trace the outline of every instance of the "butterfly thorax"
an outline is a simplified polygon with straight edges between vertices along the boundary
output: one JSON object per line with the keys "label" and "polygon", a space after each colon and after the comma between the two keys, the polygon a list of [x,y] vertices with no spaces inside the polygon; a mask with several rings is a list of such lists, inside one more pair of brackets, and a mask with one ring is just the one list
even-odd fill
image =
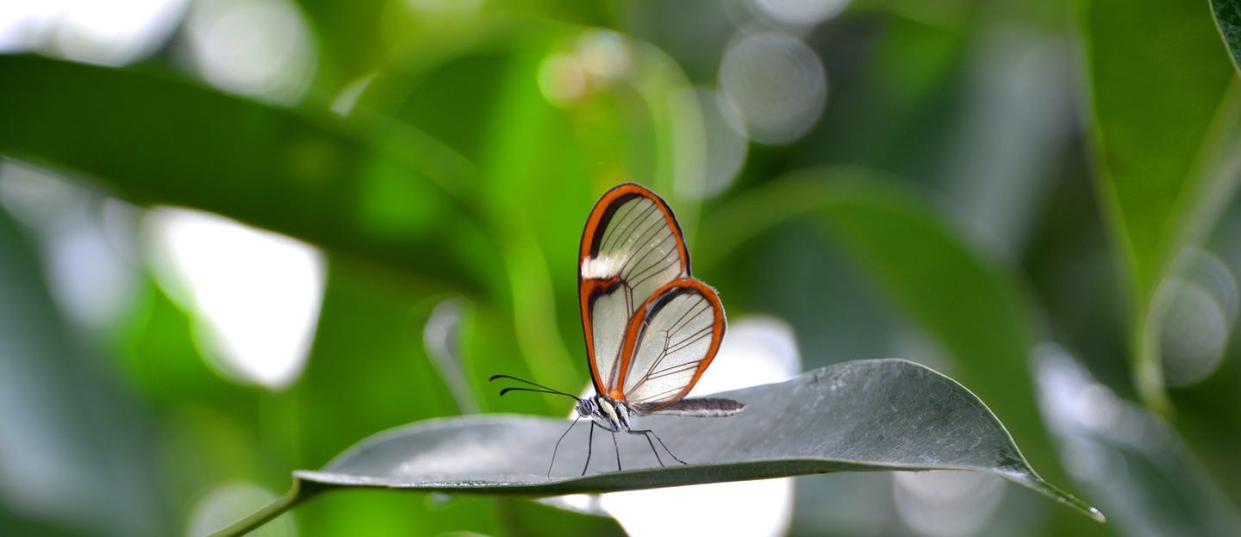
{"label": "butterfly thorax", "polygon": [[581,398],[576,406],[576,410],[581,417],[588,418],[606,429],[614,431],[628,431],[632,428],[636,415],[626,403],[603,395],[597,395],[592,397]]}

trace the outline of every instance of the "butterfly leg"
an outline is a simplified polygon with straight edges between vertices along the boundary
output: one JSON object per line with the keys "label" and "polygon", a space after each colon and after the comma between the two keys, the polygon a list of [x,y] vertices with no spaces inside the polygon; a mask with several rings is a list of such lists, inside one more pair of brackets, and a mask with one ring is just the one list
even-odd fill
{"label": "butterfly leg", "polygon": [[[664,442],[653,430],[648,429],[646,430],[634,430],[630,432],[649,435],[648,438],[648,443],[652,435],[671,457],[678,462],[684,465],[690,464],[678,457],[668,448]],[[651,449],[654,449],[653,444]],[[657,458],[658,460],[658,453]]]}
{"label": "butterfly leg", "polygon": [[590,431],[588,437],[588,452],[585,464],[581,473],[582,476],[584,476],[588,468],[591,457],[593,445],[593,434],[596,424],[592,419]]}
{"label": "butterfly leg", "polygon": [[654,455],[656,456],[657,460],[661,467],[665,466],[658,452],[650,435],[651,431],[647,430],[643,430],[637,431],[631,430],[630,433],[633,434],[642,434],[646,439],[651,448]]}
{"label": "butterfly leg", "polygon": [[580,415],[577,419],[576,417],[571,424],[559,438],[554,447],[552,457],[549,466],[547,474],[548,479],[550,479],[550,475],[553,468],[559,445],[576,424],[580,418]]}
{"label": "butterfly leg", "polygon": [[616,431],[612,430],[611,433],[613,441],[616,454],[616,458],[617,462],[618,470],[619,471],[623,470],[622,466],[619,452],[619,448],[616,436]]}

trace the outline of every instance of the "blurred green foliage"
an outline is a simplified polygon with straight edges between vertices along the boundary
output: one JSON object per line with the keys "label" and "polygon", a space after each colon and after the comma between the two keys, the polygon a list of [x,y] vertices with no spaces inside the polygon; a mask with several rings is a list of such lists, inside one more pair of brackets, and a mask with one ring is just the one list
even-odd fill
{"label": "blurred green foliage", "polygon": [[[930,364],[960,380],[991,406],[1040,473],[1103,505],[1142,505],[1104,527],[1024,493],[1008,493],[980,531],[989,534],[1064,535],[1145,534],[1143,528],[1177,528],[1208,535],[1206,520],[1234,520],[1240,498],[1241,348],[1226,337],[1222,363],[1202,382],[1168,388],[1160,352],[1161,284],[1187,271],[1183,256],[1192,246],[1220,261],[1234,284],[1241,267],[1236,181],[1241,174],[1237,58],[1241,4],[1235,0],[1005,1],[856,0],[831,19],[805,26],[780,25],[749,1],[478,2],[300,0],[286,3],[312,38],[313,69],[294,102],[216,87],[190,54],[197,1],[154,52],[125,67],[101,67],[35,55],[0,55],[0,187],[20,168],[45,169],[76,191],[74,208],[100,228],[119,198],[139,208],[169,204],[205,210],[306,241],[327,253],[327,278],[312,349],[291,386],[268,390],[222,373],[203,356],[199,313],[173,296],[141,253],[129,252],[136,277],[123,308],[95,327],[74,321],[59,297],[54,233],[36,217],[69,212],[27,206],[0,188],[0,476],[53,476],[0,487],[0,534],[181,535],[210,491],[238,481],[281,492],[296,468],[317,468],[358,439],[396,424],[462,412],[450,379],[422,339],[427,319],[444,299],[462,299],[458,352],[463,390],[481,410],[564,415],[562,401],[498,398],[485,377],[503,371],[573,391],[587,382],[576,303],[576,254],[583,221],[596,196],[620,180],[636,179],[664,194],[682,220],[700,277],[718,287],[732,319],[769,314],[794,327],[806,369],[849,359],[899,356]],[[292,513],[300,535],[618,533],[617,523],[520,500],[351,492],[320,497]],[[738,36],[751,31],[794,36],[813,51],[827,75],[823,113],[792,143],[720,145],[736,132],[710,129],[721,63]],[[1039,407],[1045,387],[1032,348],[1054,341],[1099,380],[1094,392],[1142,403],[1128,408],[1157,431],[1115,448],[1111,429],[1076,435]],[[900,523],[886,476],[856,481],[857,491],[831,487],[831,477],[800,478],[792,535],[919,534]],[[559,69],[553,58],[582,58],[584,43],[620,44],[625,68],[620,76]],[[1081,465],[1082,442],[1133,470],[1122,490]],[[1176,486],[1203,502],[1189,507],[1165,497]],[[31,452],[58,471],[17,468]],[[729,158],[739,159],[737,174],[708,172]],[[121,232],[141,244],[141,225],[127,220]],[[848,513],[854,497],[875,500]]]}

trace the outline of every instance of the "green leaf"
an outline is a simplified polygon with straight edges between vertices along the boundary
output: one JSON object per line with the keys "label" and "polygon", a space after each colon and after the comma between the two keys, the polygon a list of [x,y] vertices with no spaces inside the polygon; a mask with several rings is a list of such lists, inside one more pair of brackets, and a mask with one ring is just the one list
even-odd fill
{"label": "green leaf", "polygon": [[780,223],[795,219],[809,219],[854,257],[897,304],[943,347],[953,366],[953,373],[983,398],[1010,427],[1015,438],[1027,447],[1026,454],[1040,467],[1060,476],[1052,442],[1041,422],[1029,373],[1028,352],[1032,342],[1029,309],[1011,276],[995,264],[971,249],[931,207],[893,186],[891,180],[861,168],[835,168],[795,173],[753,190],[710,213],[703,227],[713,234],[700,250],[700,266],[724,262],[725,255]]}
{"label": "green leaf", "polygon": [[1241,70],[1241,0],[1211,0],[1212,9],[1215,21],[1224,42],[1231,54],[1234,66]]}
{"label": "green leaf", "polygon": [[[151,418],[125,395],[99,356],[81,343],[73,326],[66,322],[43,275],[48,272],[26,230],[0,207],[0,291],[4,306],[0,308],[0,436],[3,440],[0,458],[6,481],[0,492],[25,491],[21,504],[9,504],[25,517],[47,521],[73,533],[156,534],[170,531],[170,522],[161,514],[161,484],[149,465],[157,452],[143,433]],[[4,532],[17,531],[3,521]]]}
{"label": "green leaf", "polygon": [[1217,215],[1220,202],[1229,198],[1237,174],[1217,174],[1211,158],[1218,156],[1220,139],[1237,120],[1236,95],[1228,90],[1237,77],[1221,48],[1207,8],[1197,3],[1172,0],[1094,0],[1084,10],[1083,30],[1094,121],[1092,132],[1098,167],[1097,182],[1103,209],[1128,273],[1128,292],[1131,304],[1131,343],[1138,389],[1147,404],[1158,411],[1168,409],[1157,347],[1148,325],[1157,288],[1183,247],[1196,241]]}
{"label": "green leaf", "polygon": [[1093,378],[1089,372],[1064,351],[1053,345],[1043,345],[1035,353],[1041,406],[1050,426],[1065,447],[1063,454],[1075,476],[1108,511],[1120,532],[1129,535],[1175,535],[1222,536],[1234,535],[1241,524],[1241,517],[1175,430],[1143,408],[1123,400]]}
{"label": "green leaf", "polygon": [[473,170],[470,164],[440,143],[413,130],[359,120],[348,124],[334,117],[278,108],[135,70],[110,69],[29,56],[0,56],[0,152],[51,164],[93,176],[119,194],[141,203],[181,205],[211,211],[312,242],[328,249],[359,256],[475,292],[487,286],[488,243],[478,212],[453,193],[470,187]]}
{"label": "green leaf", "polygon": [[[643,424],[655,430],[671,451],[691,464],[660,467],[643,439],[621,434],[619,452],[626,470],[615,471],[611,442],[604,434],[595,435],[591,471],[578,476],[586,458],[587,426],[574,427],[563,440],[551,478],[546,477],[551,451],[569,421],[525,416],[487,415],[426,421],[376,434],[342,453],[320,471],[297,471],[294,490],[282,506],[326,490],[361,487],[480,494],[550,495],[606,492],[845,471],[956,469],[991,473],[1036,491],[1102,521],[1104,516],[1082,501],[1048,484],[1029,466],[1003,426],[981,401],[955,381],[923,366],[897,359],[846,362],[813,371],[782,383],[759,386],[720,394],[746,403],[744,411],[733,417],[712,419],[659,416],[642,416]],[[249,529],[262,516],[221,534]]]}

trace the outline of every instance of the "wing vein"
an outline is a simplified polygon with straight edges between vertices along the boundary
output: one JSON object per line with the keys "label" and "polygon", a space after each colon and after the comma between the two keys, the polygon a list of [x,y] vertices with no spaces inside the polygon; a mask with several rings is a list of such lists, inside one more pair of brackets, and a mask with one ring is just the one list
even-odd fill
{"label": "wing vein", "polygon": [[648,401],[657,400],[665,396],[674,394],[684,388],[683,386],[678,386],[649,396],[643,397],[634,402],[643,402]]}
{"label": "wing vein", "polygon": [[671,250],[659,261],[654,262],[639,272],[632,281],[633,286],[641,285],[644,282],[660,274],[667,268],[675,264],[676,260],[679,256],[677,250]]}
{"label": "wing vein", "polygon": [[612,225],[613,222],[624,222],[636,208],[639,203],[625,203],[613,214],[603,234],[600,238],[599,245],[601,252],[607,246],[609,239],[615,236],[618,231],[618,226]]}
{"label": "wing vein", "polygon": [[629,241],[636,229],[643,228],[645,222],[650,219],[649,217],[652,212],[657,212],[656,208],[653,203],[648,205],[645,209],[634,218],[622,223],[624,227],[617,230],[617,237],[621,237],[623,233],[623,239],[619,238],[614,238],[610,244],[601,245],[601,251],[607,250],[624,249],[624,247]]}
{"label": "wing vein", "polygon": [[[626,280],[630,280],[631,262],[637,258],[639,253],[643,253],[644,258],[652,253],[658,245],[654,245],[649,248],[644,249],[636,247],[629,254],[621,265],[621,269],[618,273]],[[662,223],[658,218],[645,226],[641,231],[638,239],[634,244],[641,244],[649,240],[659,233]]]}
{"label": "wing vein", "polygon": [[[627,234],[631,232],[633,228],[646,219],[648,213],[656,208],[652,204],[647,206],[633,218],[629,218],[637,209],[641,202],[636,201],[625,204],[636,208],[627,211],[623,218],[619,215],[614,215],[613,219],[609,221],[608,228],[604,234],[608,236],[611,232],[611,237],[604,237],[601,241],[599,252],[615,249],[619,237],[623,234]],[[626,235],[624,240],[628,240],[628,235]]]}
{"label": "wing vein", "polygon": [[686,309],[682,316],[666,330],[671,333],[678,332],[696,318],[702,313],[710,308],[705,299],[700,298],[699,302]]}
{"label": "wing vein", "polygon": [[713,326],[708,325],[671,346],[666,351],[672,353],[678,352],[704,338],[705,337],[714,333]]}

